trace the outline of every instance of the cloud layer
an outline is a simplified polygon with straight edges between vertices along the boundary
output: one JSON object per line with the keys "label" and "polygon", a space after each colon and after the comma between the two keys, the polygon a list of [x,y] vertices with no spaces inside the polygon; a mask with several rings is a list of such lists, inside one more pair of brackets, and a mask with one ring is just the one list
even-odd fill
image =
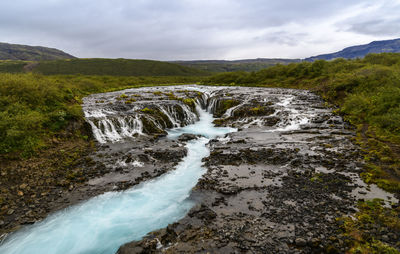
{"label": "cloud layer", "polygon": [[400,1],[388,0],[377,1],[367,0],[337,0],[333,1],[313,0],[298,1],[292,0],[275,1],[271,0],[221,0],[211,1],[189,0],[95,0],[44,0],[38,1],[24,0],[0,1],[0,41],[14,43],[49,46],[62,49],[79,57],[141,58],[167,60],[212,59],[232,59],[266,57],[301,58],[342,49],[347,46],[366,43],[372,41],[400,37]]}

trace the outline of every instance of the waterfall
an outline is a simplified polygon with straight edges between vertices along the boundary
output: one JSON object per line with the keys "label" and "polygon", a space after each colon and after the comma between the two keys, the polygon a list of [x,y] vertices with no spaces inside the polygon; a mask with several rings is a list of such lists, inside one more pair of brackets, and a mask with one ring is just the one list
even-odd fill
{"label": "waterfall", "polygon": [[[199,118],[198,113],[181,101],[162,101],[158,104],[151,102],[147,102],[139,107],[135,106],[127,111],[107,109],[92,109],[88,106],[84,107],[85,118],[92,128],[93,135],[98,142],[102,144],[109,142],[118,142],[123,141],[128,138],[134,138],[138,135],[145,135],[145,127],[143,123],[143,118],[145,118],[147,122],[153,125],[153,129],[157,129],[160,131],[164,131],[169,127],[176,128],[195,123]],[[147,108],[153,110],[158,110],[159,116],[147,114],[143,110]],[[197,104],[204,104],[203,98],[195,100]]]}

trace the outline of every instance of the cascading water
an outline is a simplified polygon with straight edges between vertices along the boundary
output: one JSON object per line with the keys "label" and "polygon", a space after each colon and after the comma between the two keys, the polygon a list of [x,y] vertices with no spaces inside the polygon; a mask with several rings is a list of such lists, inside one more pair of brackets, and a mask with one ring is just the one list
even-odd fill
{"label": "cascading water", "polygon": [[[198,88],[194,88],[190,86],[181,86],[179,87],[169,87],[167,94],[164,88],[151,88],[131,89],[110,93],[92,95],[84,99],[84,103],[83,107],[85,114],[86,121],[91,125],[94,136],[99,143],[103,144],[109,142],[113,143],[136,137],[138,135],[143,135],[151,133],[155,130],[162,132],[167,128],[176,128],[192,124],[198,120],[198,116],[194,110],[182,101],[186,99],[190,101],[193,100],[202,107],[206,107],[206,102],[208,97],[204,94],[199,94]],[[144,122],[153,126],[149,129],[146,129]]]}
{"label": "cascading water", "polygon": [[[140,239],[149,232],[163,227],[183,217],[194,204],[188,198],[191,190],[205,171],[202,167],[202,158],[208,156],[210,150],[205,146],[211,138],[234,131],[232,128],[217,128],[212,125],[213,116],[198,107],[200,120],[194,124],[178,129],[169,130],[169,138],[175,138],[184,133],[192,133],[204,136],[187,144],[188,154],[175,170],[154,180],[144,183],[137,187],[121,192],[110,192],[91,199],[79,205],[74,206],[56,213],[41,222],[26,228],[8,237],[0,247],[0,254],[29,254],[56,253],[71,254],[77,253],[84,254],[115,253],[119,246],[129,241]],[[107,135],[114,135],[111,127],[109,132],[98,136],[105,140],[109,139]]]}

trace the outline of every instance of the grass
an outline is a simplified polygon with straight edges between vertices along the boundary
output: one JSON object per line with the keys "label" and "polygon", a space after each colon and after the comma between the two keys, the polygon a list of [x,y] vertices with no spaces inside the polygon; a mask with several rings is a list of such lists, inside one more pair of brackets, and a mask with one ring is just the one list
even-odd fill
{"label": "grass", "polygon": [[176,64],[158,61],[144,60],[118,59],[108,59],[94,58],[92,59],[72,59],[49,61],[41,61],[34,69],[34,71],[47,75],[69,74],[72,75],[76,74],[89,75],[99,75],[122,76],[203,76],[208,75],[208,72]]}
{"label": "grass", "polygon": [[358,205],[359,211],[355,214],[354,218],[348,217],[337,219],[342,222],[343,234],[351,239],[349,243],[348,241],[349,247],[348,253],[372,253],[381,254],[379,253],[396,254],[400,253],[400,243],[393,247],[384,242],[394,237],[398,238],[400,234],[400,206],[395,209],[384,208],[382,200],[376,199],[371,201],[361,202]]}
{"label": "grass", "polygon": [[19,73],[24,71],[24,66],[30,62],[25,61],[11,60],[0,60],[0,73]]}

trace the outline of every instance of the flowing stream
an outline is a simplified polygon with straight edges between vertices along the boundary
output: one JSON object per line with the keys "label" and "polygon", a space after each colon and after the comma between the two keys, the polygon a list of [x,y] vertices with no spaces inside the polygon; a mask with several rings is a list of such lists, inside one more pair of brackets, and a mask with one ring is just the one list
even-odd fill
{"label": "flowing stream", "polygon": [[212,123],[213,119],[212,115],[198,107],[200,117],[199,121],[186,127],[169,130],[169,138],[175,138],[184,133],[200,134],[204,136],[187,144],[188,154],[175,170],[151,181],[146,182],[134,188],[121,192],[109,192],[91,199],[81,204],[65,209],[50,216],[41,222],[26,228],[8,237],[0,247],[0,254],[41,254],[46,253],[59,254],[86,254],[115,253],[122,244],[134,240],[139,240],[149,232],[164,227],[182,218],[194,204],[188,199],[191,190],[205,170],[202,166],[202,159],[210,154],[206,145],[210,139],[234,131],[232,128],[215,128]]}

